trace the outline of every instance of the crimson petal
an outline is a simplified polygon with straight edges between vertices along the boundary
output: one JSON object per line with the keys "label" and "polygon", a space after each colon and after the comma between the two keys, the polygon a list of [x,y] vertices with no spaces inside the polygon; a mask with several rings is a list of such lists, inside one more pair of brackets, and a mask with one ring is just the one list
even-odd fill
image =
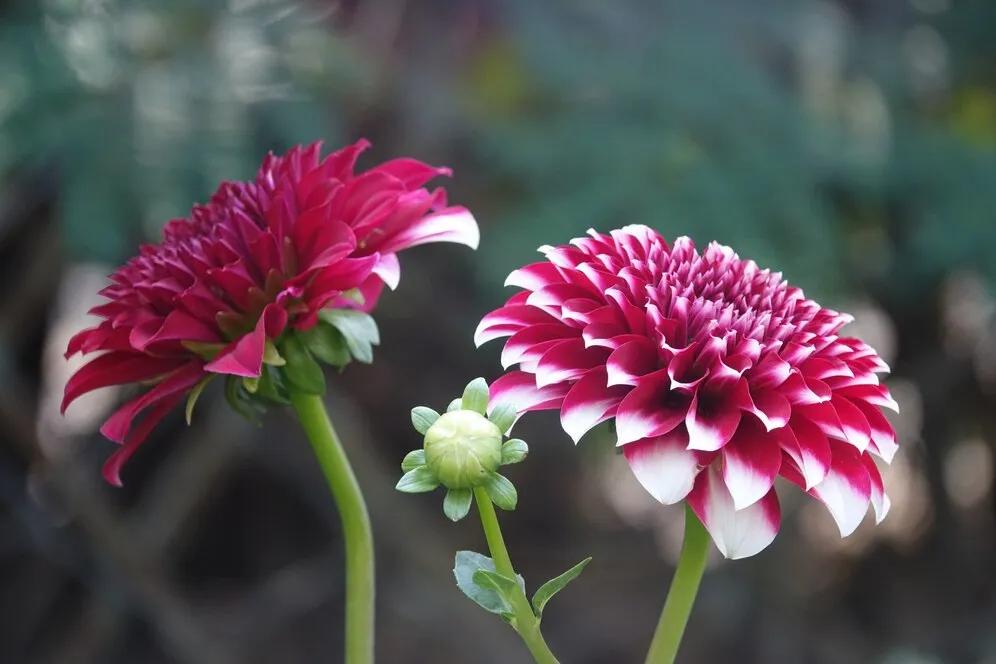
{"label": "crimson petal", "polygon": [[132,430],[122,444],[121,448],[114,452],[104,464],[102,472],[105,479],[114,486],[122,487],[120,475],[122,467],[149,435],[154,427],[158,425],[165,416],[182,401],[184,394],[180,392],[165,397],[145,416],[140,424]]}
{"label": "crimson petal", "polygon": [[740,510],[753,504],[762,499],[772,488],[781,466],[782,453],[777,439],[769,434],[759,422],[747,420],[740,426],[730,442],[722,448],[723,470],[723,479],[732,497],[735,509]]}
{"label": "crimson petal", "polygon": [[641,377],[637,384],[623,399],[618,408],[616,417],[617,445],[624,445],[640,439],[654,437],[668,433],[685,420],[691,400],[685,395],[670,390],[670,382],[665,369]]}
{"label": "crimson petal", "polygon": [[594,368],[572,385],[563,400],[560,419],[562,427],[577,444],[586,432],[598,424],[614,416],[620,403],[629,390],[627,386],[608,386],[605,368]]}

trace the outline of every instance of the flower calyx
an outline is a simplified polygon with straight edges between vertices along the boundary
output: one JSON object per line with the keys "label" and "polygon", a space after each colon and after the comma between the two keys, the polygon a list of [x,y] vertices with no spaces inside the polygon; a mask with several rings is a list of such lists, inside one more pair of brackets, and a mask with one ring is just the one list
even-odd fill
{"label": "flower calyx", "polygon": [[515,408],[508,404],[489,405],[489,390],[487,382],[481,377],[468,383],[461,397],[451,402],[445,413],[441,414],[430,408],[421,406],[414,408],[411,414],[413,426],[424,438],[423,447],[408,453],[402,463],[403,476],[395,488],[405,493],[419,493],[431,491],[442,485],[448,490],[443,505],[445,516],[457,522],[468,514],[473,498],[474,489],[482,487],[493,503],[503,510],[513,510],[517,502],[517,492],[511,482],[497,471],[501,466],[521,462],[528,453],[528,445],[520,439],[503,440],[516,419]]}
{"label": "flower calyx", "polygon": [[[379,333],[375,320],[367,313],[352,309],[326,309],[319,312],[317,323],[307,330],[288,330],[275,341],[266,339],[260,376],[226,376],[225,392],[227,400],[234,410],[256,425],[270,405],[288,406],[290,390],[307,394],[323,395],[326,390],[326,381],[322,364],[329,364],[341,373],[350,362],[372,363],[373,359],[373,347],[380,342]],[[194,403],[200,394],[198,389],[190,396]],[[188,400],[188,418],[194,404]]]}

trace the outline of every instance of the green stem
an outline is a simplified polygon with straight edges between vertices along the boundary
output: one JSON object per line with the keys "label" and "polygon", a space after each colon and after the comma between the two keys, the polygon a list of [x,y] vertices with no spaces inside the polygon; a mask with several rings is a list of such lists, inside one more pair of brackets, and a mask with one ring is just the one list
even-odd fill
{"label": "green stem", "polygon": [[[540,630],[540,625],[522,588],[517,586],[517,592],[511,600],[514,618],[514,627],[525,643],[537,664],[560,664],[545,642]],[[482,487],[475,487],[474,493],[484,531],[495,567],[498,573],[510,579],[515,579],[516,575],[505,544],[491,499]]]}
{"label": "green stem", "polygon": [[374,629],[375,607],[374,554],[371,524],[362,494],[345,452],[328,415],[321,397],[307,394],[292,393],[290,397],[294,409],[310,441],[334,497],[342,523],[345,551],[346,596],[345,607],[345,664],[374,664]]}
{"label": "green stem", "polygon": [[694,603],[706,563],[710,539],[706,530],[692,510],[686,505],[684,540],[680,557],[646,660],[646,664],[673,664]]}

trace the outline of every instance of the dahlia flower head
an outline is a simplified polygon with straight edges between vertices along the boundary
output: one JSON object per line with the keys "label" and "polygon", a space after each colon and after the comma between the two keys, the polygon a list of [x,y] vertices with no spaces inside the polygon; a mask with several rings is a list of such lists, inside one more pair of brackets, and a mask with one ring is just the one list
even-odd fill
{"label": "dahlia flower head", "polygon": [[[169,411],[189,394],[196,398],[208,377],[226,375],[236,402],[265,393],[272,375],[266,369],[286,364],[277,342],[317,328],[329,310],[372,311],[384,286],[396,288],[400,277],[398,251],[420,244],[445,241],[477,247],[480,233],[472,214],[463,207],[448,207],[444,189],[426,190],[426,182],[451,171],[406,158],[391,160],[361,174],[354,171],[355,162],[370,143],[363,140],[321,159],[321,143],[295,148],[283,156],[267,155],[253,182],[224,182],[206,205],[195,206],[188,217],[167,222],[160,244],[142,246],[138,255],[110,276],[111,284],[100,293],[108,300],[90,311],[103,321],[71,338],[66,356],[101,352],[72,376],[65,389],[62,411],[83,394],[106,386],[140,382],[153,387],[111,414],[100,432],[122,446],[105,464],[104,476],[118,485],[121,466]],[[271,396],[279,401],[279,390],[270,389]]]}
{"label": "dahlia flower head", "polygon": [[773,486],[779,475],[825,504],[845,537],[855,530],[871,505],[879,522],[890,505],[873,455],[889,463],[897,450],[896,436],[880,407],[898,408],[877,375],[889,369],[869,345],[838,333],[853,318],[819,306],[775,274],[739,257],[730,248],[712,243],[700,254],[690,239],[681,237],[671,246],[652,228],[633,224],[612,232],[573,240],[568,246],[540,248],[547,260],[513,271],[505,284],[524,289],[482,320],[474,338],[478,345],[505,336],[502,366],[519,365],[491,384],[492,401],[512,403],[518,412],[559,408],[561,425],[576,442],[595,425],[614,417],[616,439],[637,479],[652,496],[665,505],[686,501],[706,527],[723,556],[740,559],[758,553],[772,542],[780,525],[780,505]]}

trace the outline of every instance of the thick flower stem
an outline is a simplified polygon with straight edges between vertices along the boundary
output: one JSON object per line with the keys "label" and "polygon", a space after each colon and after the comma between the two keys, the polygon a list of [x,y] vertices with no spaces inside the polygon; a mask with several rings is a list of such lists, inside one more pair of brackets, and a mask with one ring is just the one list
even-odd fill
{"label": "thick flower stem", "polygon": [[291,399],[293,407],[312,445],[320,465],[330,487],[342,521],[345,550],[346,593],[345,664],[374,664],[374,629],[375,607],[374,555],[372,531],[368,512],[359,486],[345,452],[328,415],[321,397],[313,395],[293,393]]}
{"label": "thick flower stem", "polygon": [[686,505],[684,540],[680,557],[646,660],[646,664],[673,664],[694,603],[706,563],[710,539],[708,533],[691,508]]}
{"label": "thick flower stem", "polygon": [[[521,587],[517,587],[517,591],[511,601],[514,617],[514,626],[532,655],[533,659],[539,664],[559,664],[557,659],[550,650],[541,634],[539,621],[533,612],[530,603]],[[491,499],[482,487],[475,487],[474,494],[491,555],[498,573],[508,578],[515,579],[516,575],[505,544]]]}

